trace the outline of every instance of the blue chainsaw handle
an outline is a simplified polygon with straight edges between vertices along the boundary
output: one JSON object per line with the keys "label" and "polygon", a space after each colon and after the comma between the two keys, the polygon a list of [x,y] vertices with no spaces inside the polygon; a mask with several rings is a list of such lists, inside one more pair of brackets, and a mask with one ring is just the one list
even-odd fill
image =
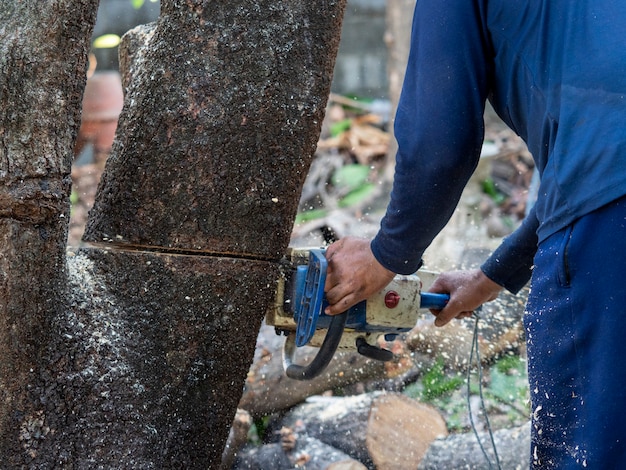
{"label": "blue chainsaw handle", "polygon": [[420,308],[428,309],[441,310],[446,306],[450,299],[450,294],[433,293],[427,292],[421,292],[420,295]]}

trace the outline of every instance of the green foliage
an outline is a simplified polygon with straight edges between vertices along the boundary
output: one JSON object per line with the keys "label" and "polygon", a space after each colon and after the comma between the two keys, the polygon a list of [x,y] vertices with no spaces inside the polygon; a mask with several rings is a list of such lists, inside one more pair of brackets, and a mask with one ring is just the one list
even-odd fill
{"label": "green foliage", "polygon": [[[483,386],[482,393],[491,418],[497,416],[499,425],[517,425],[526,421],[529,415],[528,402],[528,387],[525,360],[515,355],[510,355],[501,358],[490,367],[483,370],[484,376],[488,381]],[[406,387],[403,393],[410,397],[422,402],[427,403],[442,411],[449,430],[455,432],[466,432],[468,424],[468,414],[467,377],[466,372],[446,372],[443,361],[440,357],[432,367],[425,372],[419,381]],[[480,392],[477,381],[477,376],[473,373],[470,385],[470,394],[477,397]]]}
{"label": "green foliage", "polygon": [[351,191],[339,201],[339,207],[349,207],[360,203],[368,198],[372,194],[375,189],[375,185],[372,183],[364,183]]}
{"label": "green foliage", "polygon": [[120,36],[116,34],[105,34],[96,38],[93,43],[92,47],[95,49],[100,49],[113,48],[118,46],[121,40]]}
{"label": "green foliage", "polygon": [[492,178],[488,178],[482,182],[482,188],[483,192],[490,196],[496,203],[496,204],[500,204],[504,202],[507,197],[499,191],[496,185]]}
{"label": "green foliage", "polygon": [[432,402],[440,398],[448,396],[454,391],[460,388],[464,381],[461,376],[448,374],[445,370],[443,358],[439,357],[435,362],[432,367],[427,370],[423,375],[420,382],[407,386],[403,393],[422,402]]}
{"label": "green foliage", "polygon": [[306,211],[297,214],[295,222],[297,224],[302,223],[321,218],[326,216],[328,212],[326,209],[314,209]]}
{"label": "green foliage", "polygon": [[439,357],[434,364],[424,375],[422,379],[424,389],[422,391],[422,401],[431,401],[436,398],[443,396],[459,388],[463,382],[463,378],[456,376],[450,376],[445,372],[443,359]]}
{"label": "green foliage", "polygon": [[[363,202],[372,194],[376,187],[374,183],[369,182],[370,169],[367,165],[353,164],[340,167],[331,177],[331,182],[333,189],[333,194],[336,194],[338,198],[337,205],[342,208],[357,205]],[[296,218],[296,223],[301,223],[324,217],[328,214],[328,208],[321,208],[306,211],[299,213]]]}
{"label": "green foliage", "polygon": [[[145,1],[146,0],[130,0],[133,7],[133,8],[138,10],[139,9],[144,5]],[[151,2],[155,3],[159,0],[150,0]]]}
{"label": "green foliage", "polygon": [[491,370],[488,392],[492,397],[503,403],[512,403],[522,401],[526,398],[528,389],[527,382],[526,364],[519,356],[505,356],[499,360]]}
{"label": "green foliage", "polygon": [[78,193],[74,190],[72,190],[70,196],[70,215],[71,217],[74,213],[74,209],[75,205],[79,202],[79,197]]}
{"label": "green foliage", "polygon": [[347,207],[358,204],[367,198],[375,188],[374,184],[368,181],[370,170],[369,166],[357,164],[352,164],[343,166],[336,171],[331,179],[332,183],[340,194],[346,194],[338,201],[339,207]]}
{"label": "green foliage", "polygon": [[366,182],[370,171],[369,167],[365,165],[355,164],[351,164],[340,167],[332,176],[331,181],[336,188],[344,188],[350,190],[357,188],[361,185]]}
{"label": "green foliage", "polygon": [[346,131],[350,129],[352,123],[352,119],[343,119],[332,124],[329,129],[330,135],[333,137],[335,137]]}
{"label": "green foliage", "polygon": [[265,416],[253,420],[252,425],[248,433],[248,442],[254,445],[260,445],[265,440],[270,420],[270,416]]}

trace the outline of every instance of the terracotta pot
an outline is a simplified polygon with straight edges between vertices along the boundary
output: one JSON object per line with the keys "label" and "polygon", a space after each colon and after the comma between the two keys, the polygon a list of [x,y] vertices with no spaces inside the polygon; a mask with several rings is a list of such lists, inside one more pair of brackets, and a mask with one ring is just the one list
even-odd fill
{"label": "terracotta pot", "polygon": [[87,144],[91,143],[94,148],[94,160],[106,158],[111,148],[114,138],[118,118],[123,106],[123,93],[120,74],[114,71],[96,73],[88,78],[83,98],[82,109],[82,120],[73,155],[78,156]]}

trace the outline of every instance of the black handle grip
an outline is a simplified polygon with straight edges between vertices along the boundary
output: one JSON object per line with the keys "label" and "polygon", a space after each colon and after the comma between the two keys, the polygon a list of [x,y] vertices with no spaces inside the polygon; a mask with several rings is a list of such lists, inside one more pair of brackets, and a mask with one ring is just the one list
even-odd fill
{"label": "black handle grip", "polygon": [[385,362],[389,361],[393,359],[394,355],[391,351],[369,344],[363,337],[356,338],[356,343],[357,351],[362,355],[371,359]]}
{"label": "black handle grip", "polygon": [[319,375],[326,367],[330,362],[337,349],[343,333],[347,318],[347,311],[338,315],[333,316],[325,337],[319,351],[315,357],[308,365],[304,366],[292,363],[297,349],[295,332],[290,333],[287,337],[285,342],[283,354],[283,363],[286,375],[291,379],[300,380],[309,380]]}

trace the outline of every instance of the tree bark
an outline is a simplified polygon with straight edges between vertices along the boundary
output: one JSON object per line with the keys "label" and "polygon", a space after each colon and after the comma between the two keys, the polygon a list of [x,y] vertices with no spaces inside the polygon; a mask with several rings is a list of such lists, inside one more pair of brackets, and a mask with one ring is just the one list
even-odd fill
{"label": "tree bark", "polygon": [[45,4],[10,1],[0,5],[0,105],[0,240],[2,247],[0,286],[0,395],[0,455],[9,468],[29,468],[217,468],[253,354],[258,327],[274,293],[280,259],[287,247],[301,187],[314,151],[328,95],[344,4],[343,0],[310,4],[303,2],[222,3],[196,0],[163,0],[160,20],[126,39],[125,103],[111,160],[106,169],[85,238],[101,245],[78,252],[65,263],[72,149],[78,126],[88,47],[98,2],[55,0]]}
{"label": "tree bark", "polygon": [[66,275],[65,250],[69,212],[70,175],[73,142],[78,131],[82,94],[86,78],[87,55],[98,4],[92,0],[55,0],[44,3],[7,0],[0,3],[0,354],[0,457],[6,468],[50,468],[63,462],[63,448],[68,449],[67,443],[60,442],[55,430],[68,420],[62,405],[62,391],[54,387],[55,373],[48,368],[47,346],[58,339],[53,325],[65,309]]}
{"label": "tree bark", "polygon": [[[453,434],[443,439],[439,439],[432,443],[423,459],[417,468],[421,470],[439,470],[445,468],[461,468],[471,470],[489,470],[496,467],[496,458],[491,443],[490,438],[486,432],[479,433],[480,441],[487,455],[484,454],[474,433],[458,434]],[[519,470],[528,469],[530,464],[530,423],[519,427],[508,429],[502,429],[494,432],[494,440],[498,455],[498,460],[502,469]]]}
{"label": "tree bark", "polygon": [[142,30],[143,43],[130,37],[122,47],[122,70],[126,98],[114,146],[83,236],[85,241],[220,255],[230,254],[276,261],[282,257],[289,242],[300,193],[319,136],[330,85],[343,8],[340,0],[328,0],[314,5],[303,2],[262,2],[253,4],[240,0],[217,6],[213,1],[162,1],[161,17],[152,28]]}
{"label": "tree bark", "polygon": [[302,434],[302,435],[294,433],[290,430],[284,430],[286,435],[282,438],[290,439],[290,443],[276,443],[254,448],[249,448],[242,452],[234,466],[233,470],[283,470],[303,468],[310,470],[367,470],[367,467],[340,451],[318,439]]}
{"label": "tree bark", "polygon": [[[229,4],[220,10],[208,2],[163,2],[161,18],[155,24],[135,29],[121,44],[121,67],[126,96],[113,150],[106,167],[84,235],[86,241],[119,249],[101,257],[96,261],[118,259],[103,270],[112,274],[108,287],[123,306],[134,306],[133,300],[140,293],[112,280],[136,270],[134,284],[146,278],[153,284],[167,285],[166,279],[174,279],[173,292],[190,292],[187,296],[161,294],[159,307],[169,313],[158,322],[160,328],[182,334],[178,341],[164,342],[156,335],[135,346],[149,357],[166,357],[157,367],[143,367],[137,362],[134,369],[150,391],[149,402],[169,402],[173,392],[167,386],[170,374],[167,359],[174,354],[185,372],[181,383],[177,382],[175,407],[141,411],[141,418],[171,445],[137,439],[136,444],[126,439],[129,453],[152,446],[150,454],[165,454],[156,462],[171,467],[186,454],[185,466],[209,466],[219,461],[253,355],[256,337],[263,315],[272,301],[280,261],[287,248],[301,188],[319,136],[338,42],[343,5],[342,0],[314,4]],[[146,325],[155,325],[156,309],[137,313],[137,321]],[[147,262],[154,266],[163,257],[163,270],[140,272]],[[117,383],[118,394],[132,398],[126,382]],[[140,252],[130,262],[127,250],[150,249],[150,253]],[[188,307],[198,315],[185,314]]]}

